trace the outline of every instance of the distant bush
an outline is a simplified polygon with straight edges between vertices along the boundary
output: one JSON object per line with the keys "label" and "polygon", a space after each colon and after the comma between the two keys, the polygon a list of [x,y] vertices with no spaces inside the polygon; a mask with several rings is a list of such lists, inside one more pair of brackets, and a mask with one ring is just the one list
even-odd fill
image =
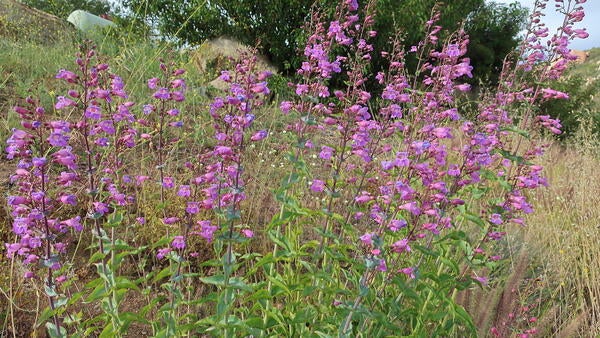
{"label": "distant bush", "polygon": [[553,118],[560,120],[562,125],[562,134],[558,135],[559,138],[564,139],[574,135],[574,133],[580,129],[582,121],[593,121],[592,125],[592,133],[596,135],[600,135],[600,112],[597,108],[598,104],[595,98],[600,88],[600,80],[596,79],[588,79],[584,76],[579,74],[574,74],[550,83],[551,87],[562,92],[569,93],[569,100],[552,100],[544,102],[540,106],[540,115],[549,115]]}

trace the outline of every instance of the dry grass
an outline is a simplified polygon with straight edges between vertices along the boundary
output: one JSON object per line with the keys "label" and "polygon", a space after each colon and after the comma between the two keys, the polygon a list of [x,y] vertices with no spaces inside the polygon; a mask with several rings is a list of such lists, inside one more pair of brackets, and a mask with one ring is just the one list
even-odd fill
{"label": "dry grass", "polygon": [[[535,212],[527,217],[527,227],[509,229],[505,250],[508,255],[508,269],[500,275],[490,289],[468,290],[457,294],[457,301],[464,306],[472,316],[479,329],[479,336],[491,336],[489,328],[496,327],[501,336],[512,336],[534,326],[541,337],[600,337],[600,149],[598,140],[579,138],[577,142],[568,146],[553,144],[539,163],[544,166],[550,187],[536,191],[531,197]],[[537,318],[536,323],[530,323],[522,318]],[[521,312],[526,305],[528,309],[526,316]],[[522,319],[510,320],[511,314]]]}
{"label": "dry grass", "polygon": [[550,184],[548,188],[537,191],[533,197],[533,204],[536,211],[527,218],[528,226],[520,231],[522,238],[538,256],[539,264],[542,269],[539,275],[542,287],[552,295],[551,310],[545,315],[553,317],[547,324],[553,326],[544,329],[553,335],[564,337],[600,335],[600,153],[597,147],[568,147],[553,145],[542,161]]}

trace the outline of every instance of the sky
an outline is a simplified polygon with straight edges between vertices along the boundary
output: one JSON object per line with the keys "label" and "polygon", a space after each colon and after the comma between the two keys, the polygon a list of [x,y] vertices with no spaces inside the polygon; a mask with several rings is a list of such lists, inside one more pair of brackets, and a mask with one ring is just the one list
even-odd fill
{"label": "sky", "polygon": [[[588,0],[582,5],[586,14],[583,21],[576,23],[576,28],[586,28],[590,36],[586,39],[575,39],[570,46],[571,49],[586,50],[596,47],[600,47],[600,21],[597,16],[600,15],[600,0]],[[544,19],[551,32],[555,32],[556,28],[562,24],[563,20],[562,15],[554,11],[554,0],[549,0]],[[508,3],[519,2],[523,6],[532,9],[535,2],[535,0],[493,0],[494,2],[503,3]]]}

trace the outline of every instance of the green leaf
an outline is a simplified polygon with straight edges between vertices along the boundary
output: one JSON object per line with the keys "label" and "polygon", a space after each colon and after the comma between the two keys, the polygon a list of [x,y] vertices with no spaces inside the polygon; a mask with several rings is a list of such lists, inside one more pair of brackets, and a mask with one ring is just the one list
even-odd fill
{"label": "green leaf", "polygon": [[[252,287],[245,283],[241,277],[230,277],[228,285],[233,288],[251,292],[253,291]],[[199,278],[199,280],[207,284],[218,285],[216,286],[226,287],[225,280],[225,276],[221,274],[212,276]]]}
{"label": "green leaf", "polygon": [[418,250],[426,255],[433,257],[439,257],[440,254],[439,253],[428,248],[424,246],[415,244],[411,247]]}
{"label": "green leaf", "polygon": [[111,338],[116,336],[113,326],[111,322],[108,322],[102,332],[100,333],[99,338]]}
{"label": "green leaf", "polygon": [[55,308],[58,308],[63,306],[66,305],[69,299],[66,297],[60,297],[56,299],[54,303]]}
{"label": "green leaf", "polygon": [[56,297],[57,295],[57,294],[54,287],[45,284],[44,287],[45,292],[48,297]]}
{"label": "green leaf", "polygon": [[231,206],[232,207],[228,207],[225,213],[225,219],[229,222],[230,222],[241,219],[241,211],[238,209]]}
{"label": "green leaf", "polygon": [[46,267],[50,268],[60,261],[58,255],[52,255],[48,258],[43,260],[43,265]]}
{"label": "green leaf", "polygon": [[41,325],[41,324],[46,322],[56,313],[49,307],[48,307],[44,309],[41,314],[36,325],[37,326]]}
{"label": "green leaf", "polygon": [[109,227],[116,227],[120,225],[122,223],[123,219],[123,213],[119,212],[115,212],[109,216],[106,225]]}
{"label": "green leaf", "polygon": [[486,226],[486,225],[482,218],[476,215],[466,212],[468,213],[463,214],[462,216],[467,220],[473,223],[474,223],[482,228],[485,228]]}
{"label": "green leaf", "polygon": [[48,321],[45,325],[47,329],[47,332],[51,338],[66,337],[67,337],[67,332],[65,328],[61,326],[57,328],[54,323]]}
{"label": "green leaf", "polygon": [[509,131],[522,136],[526,138],[526,139],[530,139],[531,137],[529,133],[525,130],[520,129],[515,126],[507,126],[500,129],[503,131]]}
{"label": "green leaf", "polygon": [[103,260],[106,256],[107,255],[101,252],[95,252],[90,258],[88,261],[88,263],[94,263]]}
{"label": "green leaf", "polygon": [[440,256],[439,258],[442,263],[451,269],[453,273],[458,274],[459,272],[459,267],[457,263],[450,259]]}
{"label": "green leaf", "polygon": [[[277,276],[272,276],[266,275],[267,279],[277,288],[272,288],[271,291],[272,291],[271,296],[277,296],[281,294],[282,292],[286,294],[287,295],[291,295],[291,291],[288,287],[281,279],[283,279],[281,275],[278,274]],[[281,289],[281,292],[277,291]]]}
{"label": "green leaf", "polygon": [[[104,283],[100,283],[100,284],[96,286],[94,290],[89,294],[85,301],[86,303],[90,303],[94,301],[104,297],[107,293],[105,288]],[[99,281],[102,282],[102,280]]]}
{"label": "green leaf", "polygon": [[171,275],[171,268],[172,267],[168,266],[164,268],[151,280],[154,282],[160,281],[161,280],[166,277]]}
{"label": "green leaf", "polygon": [[140,291],[140,289],[135,283],[124,276],[119,276],[116,278],[116,282],[115,289],[117,290],[121,289],[132,290]]}
{"label": "green leaf", "polygon": [[152,244],[152,249],[157,249],[155,248],[163,247],[170,244],[172,239],[167,237],[162,237],[162,238]]}
{"label": "green leaf", "polygon": [[511,154],[510,152],[500,149],[499,149],[495,151],[499,153],[503,156],[503,157],[515,163],[520,165],[523,164],[531,164],[527,162],[524,157],[515,154]]}
{"label": "green leaf", "polygon": [[288,255],[292,253],[292,249],[290,244],[285,236],[279,236],[277,232],[275,231],[268,231],[267,233],[270,240],[272,241],[280,247],[284,249],[283,252],[284,255]]}

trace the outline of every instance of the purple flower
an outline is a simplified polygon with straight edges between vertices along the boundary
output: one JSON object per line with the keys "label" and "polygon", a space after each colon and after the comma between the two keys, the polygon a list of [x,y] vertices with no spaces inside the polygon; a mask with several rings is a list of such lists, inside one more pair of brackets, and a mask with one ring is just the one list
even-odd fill
{"label": "purple flower", "polygon": [[262,140],[267,137],[268,134],[267,131],[263,130],[261,130],[257,132],[251,137],[252,142],[253,141],[258,141]]}
{"label": "purple flower", "polygon": [[323,192],[325,188],[325,182],[321,180],[315,179],[314,181],[313,179],[310,189],[314,192]]}
{"label": "purple flower", "polygon": [[93,142],[97,145],[101,147],[107,147],[109,144],[109,139],[105,137],[102,137],[97,139]]}
{"label": "purple flower", "polygon": [[77,200],[76,196],[71,194],[66,194],[68,195],[61,195],[59,199],[61,203],[74,206],[77,205]]}
{"label": "purple flower", "polygon": [[487,236],[489,238],[496,241],[501,240],[506,234],[506,232],[492,231],[488,233]]}
{"label": "purple flower", "polygon": [[241,231],[243,235],[247,238],[253,238],[254,236],[254,234],[252,230],[248,229],[244,229]]}
{"label": "purple flower", "polygon": [[296,87],[296,93],[299,97],[300,96],[307,94],[309,89],[308,85],[302,84],[298,84]]}
{"label": "purple flower", "polygon": [[191,194],[191,190],[189,185],[180,185],[179,189],[178,190],[177,195],[181,197],[189,197]]}
{"label": "purple flower", "polygon": [[197,224],[200,225],[200,231],[196,233],[209,242],[209,243],[213,241],[214,235],[218,228],[217,226],[213,226],[209,220],[206,220],[202,221],[198,221]]}
{"label": "purple flower", "polygon": [[182,79],[175,79],[171,81],[171,88],[178,88],[183,87],[181,88],[186,88],[185,81]]}
{"label": "purple flower", "polygon": [[221,71],[221,75],[219,77],[222,81],[229,82],[231,81],[231,79],[230,75],[228,71]]}
{"label": "purple flower", "polygon": [[416,275],[414,273],[415,269],[412,267],[408,267],[400,270],[400,272],[408,276],[409,278],[414,279],[416,278]]}
{"label": "purple flower", "polygon": [[361,191],[360,196],[359,194],[356,198],[355,196],[355,202],[358,204],[363,204],[373,200],[373,198],[369,192],[365,191]]}
{"label": "purple flower", "polygon": [[56,152],[52,155],[53,157],[53,161],[62,165],[66,166],[68,169],[73,170],[77,170],[77,158],[71,151],[71,147],[65,147]]}
{"label": "purple flower", "polygon": [[170,248],[162,248],[158,250],[157,257],[158,259],[162,259],[168,254],[172,251],[171,250]]}
{"label": "purple flower", "polygon": [[330,147],[326,146],[322,146],[321,151],[319,155],[320,158],[323,159],[329,160],[332,156],[334,149]]}
{"label": "purple flower", "polygon": [[501,215],[495,213],[490,216],[490,222],[496,225],[499,225],[503,223],[503,221]]}
{"label": "purple flower", "polygon": [[154,106],[150,104],[147,104],[143,106],[143,113],[146,115],[148,115],[154,111],[155,111],[155,107]]}
{"label": "purple flower", "polygon": [[7,201],[10,206],[15,206],[19,205],[26,204],[28,203],[28,199],[26,197],[20,196],[8,196]]}
{"label": "purple flower", "polygon": [[366,245],[371,246],[373,245],[373,237],[376,235],[373,233],[365,233],[364,235],[360,236],[360,240]]}
{"label": "purple flower", "polygon": [[124,84],[122,78],[118,76],[114,76],[111,80],[111,89],[114,91],[119,91],[123,89],[124,88]]}
{"label": "purple flower", "polygon": [[171,93],[171,99],[177,102],[181,102],[185,100],[185,97],[182,91],[175,91]]}
{"label": "purple flower", "polygon": [[257,94],[261,94],[268,95],[270,92],[266,82],[261,82],[253,85],[252,86],[250,89],[253,93]]}
{"label": "purple flower", "polygon": [[399,209],[406,210],[408,211],[412,214],[416,216],[420,215],[421,213],[421,209],[418,207],[416,202],[410,202],[400,206]]}
{"label": "purple flower", "polygon": [[233,155],[233,151],[230,147],[224,146],[217,146],[214,151],[213,151],[215,155],[226,156],[228,156]]}
{"label": "purple flower", "polygon": [[160,87],[153,95],[154,99],[167,100],[170,98],[170,94],[168,89],[163,87]]}
{"label": "purple flower", "polygon": [[174,187],[174,181],[173,177],[164,177],[163,179],[162,186],[165,188],[169,188],[169,189]]}
{"label": "purple flower", "polygon": [[454,177],[456,177],[460,175],[460,170],[457,164],[451,164],[447,172],[448,175]]}
{"label": "purple flower", "polygon": [[65,220],[61,222],[63,224],[73,229],[78,232],[83,230],[83,227],[81,223],[81,218],[80,216],[76,216],[76,217]]}
{"label": "purple flower", "polygon": [[163,218],[162,220],[165,225],[171,225],[176,223],[179,222],[180,219],[177,217],[165,217],[167,218]]}
{"label": "purple flower", "polygon": [[55,109],[60,110],[70,106],[76,106],[76,103],[72,100],[63,96],[58,96],[57,101],[55,105]]}
{"label": "purple flower", "polygon": [[200,209],[200,203],[198,202],[188,202],[186,208],[186,212],[189,214],[195,214],[199,213]]}
{"label": "purple flower", "polygon": [[13,232],[17,235],[23,235],[27,232],[28,228],[29,230],[30,222],[28,218],[20,217],[16,217],[13,221]]}
{"label": "purple flower", "polygon": [[104,120],[98,123],[98,127],[105,133],[110,135],[114,135],[116,131],[112,120]]}
{"label": "purple flower", "polygon": [[486,286],[489,284],[489,279],[487,277],[483,276],[476,276],[472,278],[477,281],[483,285]]}
{"label": "purple flower", "polygon": [[280,105],[280,106],[281,111],[285,114],[288,114],[289,112],[293,107],[293,103],[289,101],[282,101]]}
{"label": "purple flower", "polygon": [[152,78],[147,81],[148,87],[150,89],[156,89],[160,80],[157,78]]}
{"label": "purple flower", "polygon": [[135,177],[136,183],[136,185],[140,186],[141,185],[146,181],[150,179],[150,177],[148,176],[143,175],[139,175]]}
{"label": "purple flower", "polygon": [[186,242],[184,237],[182,236],[175,236],[171,244],[171,246],[175,249],[179,250],[183,250],[186,246]]}
{"label": "purple flower", "polygon": [[90,105],[85,111],[85,116],[88,118],[95,119],[97,120],[101,118],[101,108],[98,106],[94,105]]}
{"label": "purple flower", "polygon": [[59,132],[55,132],[50,134],[47,140],[52,146],[57,147],[64,147],[68,146],[69,136]]}
{"label": "purple flower", "polygon": [[69,83],[76,83],[78,78],[78,76],[74,73],[70,71],[64,69],[60,69],[58,73],[55,77],[55,78],[60,79],[62,79],[68,82]]}
{"label": "purple flower", "polygon": [[33,158],[32,159],[32,164],[36,167],[40,167],[44,166],[47,162],[47,159],[44,157],[35,157]]}
{"label": "purple flower", "polygon": [[358,4],[357,0],[346,0],[346,4],[348,5],[348,9],[351,11],[356,11],[358,8]]}
{"label": "purple flower", "polygon": [[391,249],[392,247],[392,251],[398,253],[409,252],[412,250],[411,249],[408,243],[409,243],[408,239],[406,238],[403,239],[398,241],[392,244]]}
{"label": "purple flower", "polygon": [[407,222],[404,220],[392,220],[388,225],[388,229],[393,232],[398,231],[398,230],[407,226]]}
{"label": "purple flower", "polygon": [[460,49],[458,44],[450,44],[447,46],[446,53],[449,57],[457,57],[461,55]]}
{"label": "purple flower", "polygon": [[104,215],[110,211],[107,205],[107,204],[100,202],[94,202],[93,204],[95,212],[101,215]]}
{"label": "purple flower", "polygon": [[72,182],[78,180],[79,176],[75,173],[71,173],[67,172],[62,171],[64,172],[61,172],[58,178],[58,183],[63,186],[67,187],[72,185]]}

